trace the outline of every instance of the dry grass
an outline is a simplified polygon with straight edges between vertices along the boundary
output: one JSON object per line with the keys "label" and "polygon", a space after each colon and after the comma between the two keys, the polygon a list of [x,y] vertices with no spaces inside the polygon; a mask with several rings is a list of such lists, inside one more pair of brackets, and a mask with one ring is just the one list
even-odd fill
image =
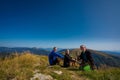
{"label": "dry grass", "polygon": [[[0,80],[8,80],[12,79],[21,80],[28,80],[33,76],[35,71],[38,71],[36,72],[48,75],[51,75],[54,79],[59,80],[74,80],[72,79],[79,80],[118,80],[120,79],[119,75],[120,73],[120,69],[118,68],[112,68],[104,70],[101,70],[89,72],[83,72],[78,69],[78,67],[63,68],[58,65],[52,67],[48,67],[48,60],[47,56],[42,56],[31,54],[27,52],[26,53],[22,53],[21,55],[16,54],[16,55],[5,58],[5,60],[0,59]],[[61,75],[54,73],[54,71],[62,71],[62,74]]]}
{"label": "dry grass", "polygon": [[36,65],[42,65],[42,63],[39,63],[47,60],[44,60],[44,56],[43,56],[40,58],[39,56],[28,53],[23,53],[22,55],[18,55],[11,58],[11,56],[6,58],[4,59],[6,60],[1,60],[0,63],[0,79],[5,80],[7,80],[15,78],[19,80],[28,80],[28,78],[30,78],[33,74],[34,68],[35,70]]}

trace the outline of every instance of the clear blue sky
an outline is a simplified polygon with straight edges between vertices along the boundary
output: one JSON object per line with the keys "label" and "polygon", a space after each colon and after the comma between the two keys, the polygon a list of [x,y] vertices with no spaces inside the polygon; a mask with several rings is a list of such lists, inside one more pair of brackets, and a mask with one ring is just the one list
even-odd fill
{"label": "clear blue sky", "polygon": [[120,50],[120,0],[0,0],[0,46],[17,47],[51,47],[55,46],[63,48],[79,48],[80,45],[83,44],[87,45],[88,48],[103,50]]}

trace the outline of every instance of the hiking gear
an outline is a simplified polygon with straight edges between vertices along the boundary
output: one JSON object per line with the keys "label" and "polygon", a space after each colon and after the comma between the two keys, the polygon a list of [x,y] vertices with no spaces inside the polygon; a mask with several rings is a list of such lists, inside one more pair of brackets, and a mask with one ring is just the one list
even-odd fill
{"label": "hiking gear", "polygon": [[87,65],[83,67],[83,70],[86,71],[91,71],[91,69],[90,65]]}
{"label": "hiking gear", "polygon": [[84,65],[82,65],[78,68],[81,70],[86,71],[91,71],[91,66],[88,64]]}
{"label": "hiking gear", "polygon": [[81,66],[85,66],[83,65],[89,64],[91,69],[93,70],[94,68],[93,69],[94,63],[93,59],[90,52],[91,51],[86,50],[84,53],[83,51],[79,57],[80,61],[81,59],[82,61],[80,65]]}

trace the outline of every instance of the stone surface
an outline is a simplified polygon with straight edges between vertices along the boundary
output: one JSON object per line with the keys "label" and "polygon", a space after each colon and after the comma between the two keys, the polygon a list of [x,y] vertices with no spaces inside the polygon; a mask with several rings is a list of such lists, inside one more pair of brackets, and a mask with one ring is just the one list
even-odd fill
{"label": "stone surface", "polygon": [[54,80],[50,75],[46,75],[39,73],[37,73],[35,74],[34,75],[31,79],[30,77],[30,80]]}

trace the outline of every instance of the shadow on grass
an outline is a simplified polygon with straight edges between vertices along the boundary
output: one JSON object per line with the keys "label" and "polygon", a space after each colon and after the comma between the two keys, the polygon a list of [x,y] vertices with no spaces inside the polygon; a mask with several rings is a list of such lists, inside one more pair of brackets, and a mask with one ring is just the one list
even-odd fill
{"label": "shadow on grass", "polygon": [[69,68],[66,70],[75,71],[81,71],[77,68]]}

